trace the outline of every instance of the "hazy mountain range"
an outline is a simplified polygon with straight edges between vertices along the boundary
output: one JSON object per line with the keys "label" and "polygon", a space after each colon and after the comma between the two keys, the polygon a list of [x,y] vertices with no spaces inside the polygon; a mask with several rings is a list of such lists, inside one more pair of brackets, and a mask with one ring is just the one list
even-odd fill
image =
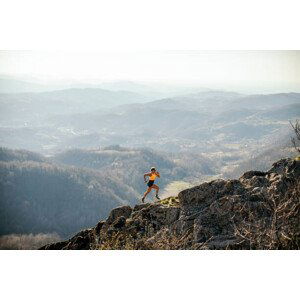
{"label": "hazy mountain range", "polygon": [[[225,177],[237,177],[249,169],[264,170],[270,167],[270,163],[282,157],[295,155],[290,140],[292,133],[289,122],[300,117],[300,93],[290,93],[263,95],[244,95],[233,92],[204,90],[200,92],[181,94],[160,98],[167,91],[127,82],[122,84],[105,83],[101,88],[81,87],[43,91],[37,91],[12,88],[17,93],[0,93],[0,152],[1,234],[55,233],[65,237],[106,217],[111,209],[121,204],[136,204],[145,188],[142,176],[153,164],[160,170],[162,177],[159,182],[163,196],[175,194],[184,188],[211,179]],[[132,89],[121,91],[118,87]]]}
{"label": "hazy mountain range", "polygon": [[232,153],[248,147],[265,144],[283,131],[288,131],[288,121],[293,120],[300,117],[300,93],[294,93],[248,96],[232,92],[216,91],[210,91],[151,101],[145,96],[131,92],[121,91],[111,91],[100,89],[69,89],[56,91],[39,93],[0,94],[1,119],[0,124],[0,141],[1,145],[13,148],[21,148],[50,154],[74,147],[82,148],[104,146],[118,144],[128,147],[147,147],[170,152],[190,151],[208,153],[223,151]]}
{"label": "hazy mountain range", "polygon": [[125,81],[117,81],[119,80],[111,81],[88,80],[82,81],[66,80],[62,81],[55,78],[45,79],[36,78],[29,76],[11,76],[3,74],[0,74],[0,93],[20,93],[43,92],[67,89],[83,89],[87,88],[98,89],[103,89],[113,91],[127,91],[139,94],[152,99],[157,99],[165,97],[187,94],[193,92],[206,91],[210,89],[200,87],[197,85],[182,85],[166,83]]}

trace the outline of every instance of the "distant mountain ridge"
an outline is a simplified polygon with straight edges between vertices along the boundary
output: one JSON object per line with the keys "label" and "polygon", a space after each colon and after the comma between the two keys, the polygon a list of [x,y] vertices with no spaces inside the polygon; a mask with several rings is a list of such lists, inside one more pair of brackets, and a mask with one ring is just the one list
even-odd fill
{"label": "distant mountain ridge", "polygon": [[30,92],[32,93],[37,92],[41,92],[47,90],[47,87],[44,86],[39,84],[20,80],[13,79],[3,78],[0,77],[0,93],[23,93]]}
{"label": "distant mountain ridge", "polygon": [[63,89],[51,91],[47,91],[36,93],[0,94],[0,105],[4,108],[9,108],[12,104],[14,107],[19,106],[26,114],[26,109],[31,110],[33,113],[36,106],[41,114],[40,107],[41,105],[45,109],[50,109],[49,113],[71,113],[97,110],[101,108],[110,108],[122,104],[131,103],[139,101],[147,101],[151,98],[132,92],[124,91],[112,91],[96,88],[71,88],[67,89]]}
{"label": "distant mountain ridge", "polygon": [[0,143],[10,148],[24,148],[30,150],[52,154],[57,151],[72,148],[89,148],[119,144],[125,147],[150,147],[159,151],[174,152],[191,151],[197,153],[216,153],[220,151],[230,153],[255,150],[256,145],[263,145],[278,135],[282,128],[290,126],[288,121],[300,118],[300,93],[294,93],[263,95],[242,95],[234,92],[214,91],[208,91],[152,101],[143,100],[139,95],[125,92],[114,92],[95,89],[70,89],[61,91],[33,94],[8,95],[0,94]]}
{"label": "distant mountain ridge", "polygon": [[[87,114],[74,115],[67,118],[54,117],[53,121],[62,126],[71,127],[78,131],[88,129],[96,134],[98,128],[99,136],[104,136],[108,139],[113,139],[111,143],[123,143],[123,139],[128,143],[124,146],[142,147],[148,145],[156,149],[168,151],[180,151],[180,148],[190,149],[192,144],[197,152],[205,148],[201,141],[209,141],[210,145],[220,143],[225,144],[241,142],[248,144],[271,135],[284,126],[289,126],[288,121],[300,117],[300,94],[293,93],[289,94],[259,95],[257,102],[255,97],[241,96],[235,93],[225,93],[222,99],[222,92],[218,92],[216,98],[216,92],[206,92],[197,95],[158,100],[142,104],[129,104],[116,107],[105,113],[99,113],[95,112]],[[181,140],[180,145],[175,141]],[[274,99],[274,106],[272,106],[272,99]],[[284,125],[281,121],[285,121]]]}

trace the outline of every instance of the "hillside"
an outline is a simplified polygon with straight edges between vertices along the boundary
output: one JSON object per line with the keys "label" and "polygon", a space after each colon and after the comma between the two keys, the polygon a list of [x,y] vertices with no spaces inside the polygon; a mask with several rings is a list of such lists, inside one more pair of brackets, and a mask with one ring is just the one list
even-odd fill
{"label": "hillside", "polygon": [[232,92],[220,91],[205,91],[197,93],[155,100],[136,93],[123,91],[111,91],[94,88],[81,89],[76,88],[40,93],[0,94],[1,119],[0,124],[0,142],[2,146],[13,148],[21,148],[52,155],[56,152],[73,148],[92,148],[117,144],[127,147],[150,147],[157,150],[175,153],[188,152],[207,154],[207,158],[219,159],[221,155],[239,157],[247,155],[278,135],[284,128],[289,128],[289,120],[300,118],[300,93],[291,93],[247,96]]}
{"label": "hillside", "polygon": [[19,80],[15,79],[7,78],[0,77],[0,93],[18,93],[35,92],[39,92],[44,91],[48,88],[46,86],[42,86],[42,85],[26,81]]}
{"label": "hillside", "polygon": [[66,241],[46,245],[40,249],[63,249],[68,250],[91,249],[300,249],[300,156],[296,159],[283,159],[273,164],[272,168],[266,172],[256,171],[247,172],[237,180],[215,180],[181,191],[177,197],[171,197],[155,203],[149,203],[137,205],[133,208],[129,206],[123,206],[113,209],[107,219],[99,222],[95,227],[83,230],[70,239]]}
{"label": "hillside", "polygon": [[22,124],[25,122],[29,125],[33,126],[41,125],[47,116],[56,115],[64,115],[80,113],[85,113],[114,107],[115,106],[123,104],[148,101],[150,98],[136,93],[125,91],[112,91],[96,88],[86,88],[82,89],[78,88],[71,88],[67,89],[36,93],[30,93],[0,94],[1,119],[2,123],[8,123],[13,119],[12,124]]}
{"label": "hillside", "polygon": [[[289,126],[288,121],[300,117],[299,105],[300,101],[300,94],[256,95],[247,97],[235,93],[223,92],[205,92],[197,94],[158,100],[146,103],[131,104],[115,107],[107,113],[99,112],[71,115],[66,117],[56,116],[51,119],[56,126],[71,128],[75,134],[65,143],[73,146],[84,145],[88,140],[91,146],[114,144],[120,144],[127,147],[150,147],[158,150],[170,152],[178,152],[187,151],[212,153],[217,152],[222,146],[222,152],[227,154],[234,153],[239,156],[246,151],[256,149],[258,145],[264,145],[269,140],[276,136],[280,130]],[[85,132],[84,136],[81,132]]]}
{"label": "hillside", "polygon": [[[83,227],[90,226],[100,218],[106,218],[111,209],[122,204],[135,205],[145,190],[145,185],[142,175],[153,165],[158,166],[163,177],[158,181],[163,195],[165,187],[168,193],[178,192],[194,178],[201,180],[202,176],[213,175],[214,164],[199,155],[184,155],[180,158],[148,149],[136,149],[111,146],[94,149],[74,149],[62,152],[52,157],[45,157],[40,154],[25,150],[16,150],[0,147],[0,235],[15,234],[24,234],[55,233],[66,238]],[[194,159],[194,164],[189,163],[190,159]]]}
{"label": "hillside", "polygon": [[138,196],[136,191],[129,186],[122,182],[117,178],[91,170],[59,165],[47,162],[27,161],[20,161],[14,160],[0,162],[0,235],[15,233],[56,233],[63,237],[67,237],[83,227],[90,226],[100,218],[105,218],[111,209],[122,204],[134,204]]}
{"label": "hillside", "polygon": [[0,161],[23,161],[21,162],[27,161],[46,162],[46,159],[42,155],[31,151],[25,150],[15,150],[3,147],[0,147]]}
{"label": "hillside", "polygon": [[282,157],[294,157],[296,152],[292,146],[290,140],[289,142],[280,144],[276,144],[272,146],[264,148],[257,152],[253,152],[251,156],[246,158],[245,160],[241,160],[235,167],[231,168],[226,168],[223,173],[226,178],[234,178],[243,174],[246,170],[250,170],[267,171],[269,167],[273,161],[278,160]]}
{"label": "hillside", "polygon": [[[140,193],[144,192],[145,186],[141,176],[152,166],[157,166],[163,176],[159,181],[162,186],[176,180],[182,180],[201,179],[203,175],[215,175],[216,166],[214,162],[198,154],[183,153],[179,155],[162,152],[144,148],[127,148],[116,145],[114,146],[103,147],[96,149],[74,149],[62,152],[52,157],[52,159],[55,163],[68,165],[96,170],[104,174],[108,174],[119,179],[123,182],[130,186]],[[193,164],[189,163],[192,159]]]}

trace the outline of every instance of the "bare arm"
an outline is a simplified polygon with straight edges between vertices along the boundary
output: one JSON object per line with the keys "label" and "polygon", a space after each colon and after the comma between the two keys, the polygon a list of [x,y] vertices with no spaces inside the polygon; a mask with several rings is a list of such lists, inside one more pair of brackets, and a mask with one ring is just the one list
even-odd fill
{"label": "bare arm", "polygon": [[144,180],[146,183],[146,178],[147,176],[151,176],[151,173],[145,173],[144,176]]}
{"label": "bare arm", "polygon": [[160,179],[160,174],[157,170],[156,173],[156,174]]}

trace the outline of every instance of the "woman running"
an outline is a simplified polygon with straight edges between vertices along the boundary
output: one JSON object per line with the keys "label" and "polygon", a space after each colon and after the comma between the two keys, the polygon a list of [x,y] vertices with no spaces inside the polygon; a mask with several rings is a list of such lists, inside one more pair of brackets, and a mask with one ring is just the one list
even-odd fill
{"label": "woman running", "polygon": [[[160,179],[160,175],[158,171],[153,167],[152,167],[150,171],[152,172],[144,174],[144,179],[145,183],[147,183],[148,188],[146,192],[144,194],[142,198],[142,200],[143,204],[146,197],[150,192],[153,189],[157,190],[156,191],[156,196],[155,196],[159,201],[160,199],[158,195],[159,189],[159,187],[153,183],[158,176]],[[146,178],[147,176],[149,177],[149,181],[147,182]]]}

